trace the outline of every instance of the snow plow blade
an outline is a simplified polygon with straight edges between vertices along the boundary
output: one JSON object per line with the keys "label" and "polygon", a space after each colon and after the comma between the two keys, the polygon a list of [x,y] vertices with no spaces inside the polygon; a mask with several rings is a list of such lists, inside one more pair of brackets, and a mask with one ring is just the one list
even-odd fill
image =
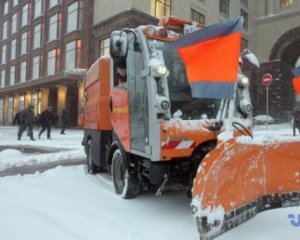
{"label": "snow plow blade", "polygon": [[241,137],[236,139],[233,138],[225,142],[220,144],[204,158],[200,165],[194,182],[192,207],[200,235],[200,239],[207,240],[212,239],[221,234],[239,225],[253,217],[258,213],[267,210],[275,208],[294,206],[300,205],[300,139],[296,140],[279,141],[266,139],[260,142],[251,140],[247,137]]}

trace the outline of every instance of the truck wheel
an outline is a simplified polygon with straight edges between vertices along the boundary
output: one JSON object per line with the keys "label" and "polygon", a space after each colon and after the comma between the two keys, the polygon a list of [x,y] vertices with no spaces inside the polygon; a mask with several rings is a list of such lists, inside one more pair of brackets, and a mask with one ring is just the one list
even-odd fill
{"label": "truck wheel", "polygon": [[97,167],[94,163],[93,160],[93,156],[92,151],[93,153],[92,144],[92,140],[89,140],[87,144],[87,167],[88,173],[92,174],[96,174],[98,171],[97,172]]}
{"label": "truck wheel", "polygon": [[114,186],[115,190],[118,195],[121,195],[122,198],[127,199],[134,198],[139,192],[140,183],[137,177],[130,176],[125,160],[126,161],[125,153],[119,149],[117,149],[114,153],[112,159],[112,173]]}

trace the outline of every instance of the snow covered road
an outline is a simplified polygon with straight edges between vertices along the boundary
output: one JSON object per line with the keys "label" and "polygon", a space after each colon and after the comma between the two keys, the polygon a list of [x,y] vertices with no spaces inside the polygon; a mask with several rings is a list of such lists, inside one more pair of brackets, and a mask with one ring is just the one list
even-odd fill
{"label": "snow covered road", "polygon": [[[61,167],[39,174],[22,176],[4,177],[0,179],[0,239],[15,240],[75,240],[79,239],[86,240],[182,240],[194,240],[199,239],[194,220],[191,213],[190,202],[183,191],[166,191],[159,198],[150,192],[145,193],[132,200],[123,200],[114,193],[112,183],[108,174],[93,176],[87,174],[83,165],[76,167]],[[217,240],[283,240],[298,240],[300,235],[300,228],[291,226],[288,214],[300,214],[300,209],[295,207],[260,213],[257,217],[217,238]]]}
{"label": "snow covered road", "polygon": [[0,239],[29,240],[41,239],[46,240],[60,239],[64,240],[75,239],[94,240],[98,239],[109,240],[131,240],[135,239],[142,240],[146,239],[167,240],[198,239],[196,228],[189,205],[189,201],[184,193],[180,191],[167,192],[160,197],[156,197],[152,194],[148,193],[131,200],[124,200],[115,195],[109,176],[91,176],[86,174],[84,167],[60,167],[54,170],[50,170],[41,174],[0,178]]}
{"label": "snow covered road", "polygon": [[[37,173],[32,175],[0,177],[0,240],[75,240],[79,239],[86,240],[198,240],[199,238],[196,228],[196,224],[192,216],[190,202],[184,191],[169,190],[164,192],[162,196],[157,197],[150,191],[143,193],[133,200],[123,200],[114,193],[111,176],[107,174],[100,174],[93,176],[86,173],[85,165],[68,167],[60,167],[41,173]],[[80,157],[84,157],[84,152],[81,145],[82,131],[78,130],[69,130],[65,136],[60,135],[57,130],[53,130],[52,141],[44,139],[32,142],[25,137],[20,142],[16,140],[16,128],[0,128],[0,146],[28,146],[47,147],[65,149],[71,149],[52,153],[27,154],[17,150],[8,151],[8,149],[0,151],[0,170],[14,165],[21,166],[25,164],[49,163],[63,159],[71,160]],[[300,234],[300,210],[299,206],[291,208],[278,209],[258,214],[255,218],[220,236],[215,240],[300,240]],[[284,128],[280,126],[271,126],[271,130],[283,135],[291,134],[291,130],[288,126]],[[294,220],[292,224],[289,214],[293,214]],[[263,127],[257,131],[264,132]]]}

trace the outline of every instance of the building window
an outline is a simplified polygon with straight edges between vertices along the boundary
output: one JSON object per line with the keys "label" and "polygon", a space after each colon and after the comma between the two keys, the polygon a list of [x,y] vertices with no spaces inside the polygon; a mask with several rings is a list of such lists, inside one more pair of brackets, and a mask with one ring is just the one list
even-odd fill
{"label": "building window", "polygon": [[242,9],[241,10],[241,15],[243,18],[243,25],[244,29],[248,30],[248,13]]}
{"label": "building window", "polygon": [[52,16],[49,21],[49,34],[48,41],[50,41],[58,39],[58,26],[59,28],[58,14],[56,14]]}
{"label": "building window", "polygon": [[49,9],[59,4],[59,1],[57,0],[50,0],[49,3]]}
{"label": "building window", "polygon": [[14,101],[13,97],[9,97],[8,100],[8,119],[7,117],[8,122],[12,122],[14,113],[13,111],[14,107]]}
{"label": "building window", "polygon": [[65,70],[68,71],[76,68],[78,64],[78,61],[80,57],[81,45],[81,41],[79,40],[71,42],[67,44],[66,45],[66,55],[65,66]]}
{"label": "building window", "polygon": [[8,46],[4,45],[2,47],[2,58],[1,62],[2,64],[6,64],[7,60],[7,47]]}
{"label": "building window", "polygon": [[20,0],[13,0],[12,3],[12,5],[13,7],[18,5],[18,1]]}
{"label": "building window", "polygon": [[34,28],[34,34],[33,45],[33,49],[35,49],[41,47],[41,30],[42,26],[40,23],[38,26],[37,24]]}
{"label": "building window", "polygon": [[280,0],[280,5],[283,9],[283,7],[288,7],[292,5],[293,5],[293,0]]}
{"label": "building window", "polygon": [[159,18],[163,16],[171,15],[171,0],[151,0],[151,15],[155,16],[155,17]]}
{"label": "building window", "polygon": [[205,24],[205,16],[199,12],[193,9],[191,9],[191,19],[196,22],[201,24]]}
{"label": "building window", "polygon": [[28,6],[28,4],[25,4],[22,9],[22,25],[21,25],[22,27],[28,24],[29,16],[28,9],[29,11]]}
{"label": "building window", "polygon": [[2,40],[7,39],[8,35],[7,33],[8,31],[8,23],[6,20],[3,24],[2,39],[4,39]]}
{"label": "building window", "polygon": [[28,50],[28,33],[26,32],[24,32],[21,37],[21,55],[26,54]]}
{"label": "building window", "polygon": [[21,96],[19,96],[19,110],[23,110],[25,107],[25,96],[23,95]]}
{"label": "building window", "polygon": [[8,1],[5,1],[3,5],[3,15],[9,14],[8,13]]}
{"label": "building window", "polygon": [[32,75],[32,79],[38,79],[40,76],[40,71],[41,57],[39,56],[37,56],[33,58],[33,64]]}
{"label": "building window", "polygon": [[4,113],[3,115],[4,111],[4,99],[0,99],[0,124],[3,124],[3,117]]}
{"label": "building window", "polygon": [[13,14],[12,18],[11,27],[11,31],[12,35],[14,33],[16,33],[17,29],[17,16],[18,16],[16,12],[15,14]]}
{"label": "building window", "polygon": [[221,14],[228,18],[229,16],[229,0],[220,0],[219,5],[219,10]]}
{"label": "building window", "polygon": [[246,49],[248,49],[248,44],[249,46],[248,40],[244,38],[242,38],[241,45],[241,49],[242,51]]}
{"label": "building window", "polygon": [[21,63],[20,76],[20,82],[25,82],[27,78],[27,62],[25,61]]}
{"label": "building window", "polygon": [[16,58],[16,39],[13,39],[11,43],[11,60],[17,59]]}
{"label": "building window", "polygon": [[1,88],[4,88],[5,86],[5,79],[6,81],[5,76],[6,71],[4,70],[2,70],[1,73]]}
{"label": "building window", "polygon": [[59,54],[58,56],[58,49],[54,49],[54,50],[49,51],[47,55],[47,75],[51,75],[55,74],[58,68],[57,69],[58,62],[57,62]]}
{"label": "building window", "polygon": [[10,69],[10,85],[14,85],[15,83],[15,74],[16,70],[15,72],[15,66],[11,66]]}
{"label": "building window", "polygon": [[103,40],[100,40],[99,45],[99,57],[106,55],[109,55],[110,43],[110,38],[107,38]]}
{"label": "building window", "polygon": [[249,3],[248,0],[241,0],[241,4],[245,7],[248,8],[249,7]]}
{"label": "building window", "polygon": [[42,4],[43,4],[42,0],[35,0],[34,15],[35,19],[36,18],[42,15]]}
{"label": "building window", "polygon": [[79,3],[77,1],[72,4],[68,6],[67,30],[67,33],[74,31],[79,29],[78,24],[79,26]]}

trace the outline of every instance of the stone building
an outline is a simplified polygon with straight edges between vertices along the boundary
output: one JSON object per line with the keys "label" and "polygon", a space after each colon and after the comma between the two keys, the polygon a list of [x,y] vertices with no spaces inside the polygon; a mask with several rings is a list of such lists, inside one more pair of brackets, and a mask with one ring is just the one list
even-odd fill
{"label": "stone building", "polygon": [[113,0],[109,1],[103,0],[94,0],[94,9],[98,9],[94,13],[93,25],[94,41],[94,47],[95,51],[93,57],[95,59],[100,56],[109,52],[109,41],[110,33],[114,30],[121,29],[127,27],[135,27],[139,25],[157,24],[159,19],[163,16],[168,15],[172,15],[180,18],[191,19],[200,23],[207,25],[231,19],[241,15],[244,16],[245,21],[244,28],[243,47],[247,47],[249,40],[249,33],[251,28],[251,24],[249,12],[249,0],[184,0],[186,1],[178,0]]}
{"label": "stone building", "polygon": [[0,0],[0,109],[0,124],[10,125],[15,113],[31,104],[35,105],[35,115],[52,105],[55,114],[60,115],[62,109],[66,109],[69,116],[71,126],[77,126],[77,114],[81,109],[81,102],[83,91],[83,78],[86,68],[92,63],[89,59],[90,43],[92,37],[90,27],[93,19],[93,1],[75,0]]}
{"label": "stone building", "polygon": [[65,107],[68,111],[71,126],[77,126],[77,117],[82,108],[83,84],[83,79],[85,72],[98,57],[109,52],[109,38],[112,31],[126,27],[134,27],[144,24],[156,24],[161,16],[170,15],[193,20],[208,25],[243,15],[245,19],[243,45],[248,46],[251,25],[248,0],[220,0],[216,1],[200,0],[192,0],[186,1],[176,0],[66,0],[0,0],[0,50],[1,54],[0,69],[0,124],[8,125],[12,123],[13,115],[30,104],[35,105],[35,113],[38,114],[50,105],[54,107],[54,111],[58,116]]}
{"label": "stone building", "polygon": [[[257,0],[251,2],[252,30],[251,29],[250,47],[258,57],[261,62],[261,75],[267,72],[273,74],[273,81],[269,88],[269,106],[271,115],[280,120],[286,120],[290,117],[290,113],[295,105],[300,105],[300,97],[295,95],[291,82],[293,77],[292,72],[293,68],[300,65],[300,0]],[[252,90],[252,94],[255,106],[256,113],[264,113],[266,104],[266,90],[261,83],[261,76],[253,83]]]}

